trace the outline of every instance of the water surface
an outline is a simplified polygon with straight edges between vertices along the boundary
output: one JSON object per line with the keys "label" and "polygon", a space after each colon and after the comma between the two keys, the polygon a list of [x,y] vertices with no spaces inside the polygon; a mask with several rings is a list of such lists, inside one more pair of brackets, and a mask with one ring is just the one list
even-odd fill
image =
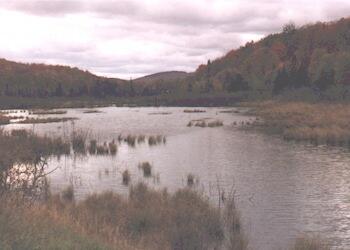
{"label": "water surface", "polygon": [[[186,176],[190,173],[195,175],[199,181],[198,188],[215,198],[217,183],[228,190],[235,186],[237,205],[241,213],[244,227],[250,241],[250,248],[266,250],[284,249],[302,232],[317,234],[329,238],[334,248],[341,249],[350,249],[350,152],[342,148],[319,147],[298,143],[285,142],[279,138],[252,131],[245,131],[232,124],[255,119],[238,113],[221,113],[225,108],[202,108],[205,113],[183,113],[184,108],[123,108],[109,107],[97,109],[103,113],[83,114],[84,109],[69,109],[67,114],[59,116],[76,117],[80,119],[74,122],[28,125],[10,125],[6,128],[28,128],[38,133],[62,136],[68,136],[73,129],[84,129],[90,131],[90,135],[102,142],[117,138],[119,134],[165,135],[167,140],[166,144],[151,147],[146,144],[137,145],[133,148],[125,144],[119,145],[117,156],[71,157],[63,157],[59,160],[51,159],[49,163],[50,169],[58,168],[50,177],[50,182],[54,191],[58,192],[68,185],[73,183],[78,200],[89,194],[106,190],[113,190],[125,194],[129,189],[122,184],[121,172],[127,168],[131,173],[133,183],[142,180],[157,188],[167,187],[170,192],[186,185]],[[204,118],[218,119],[224,122],[224,127],[211,128],[186,127],[190,120]],[[153,166],[154,178],[145,179],[137,166],[141,161],[149,161]]]}

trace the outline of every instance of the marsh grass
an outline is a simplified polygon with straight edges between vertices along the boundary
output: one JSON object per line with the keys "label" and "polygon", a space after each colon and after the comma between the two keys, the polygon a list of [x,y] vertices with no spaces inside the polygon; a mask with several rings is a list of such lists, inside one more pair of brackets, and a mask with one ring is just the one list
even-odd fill
{"label": "marsh grass", "polygon": [[144,135],[138,135],[137,137],[137,141],[140,145],[140,143],[144,143],[146,138],[146,136]]}
{"label": "marsh grass", "polygon": [[157,145],[162,143],[165,144],[166,142],[166,137],[161,135],[151,135],[153,136],[149,136],[148,139],[148,144],[151,146]]}
{"label": "marsh grass", "polygon": [[74,193],[74,189],[73,185],[70,185],[64,189],[61,193],[61,197],[64,202],[74,202],[75,197]]}
{"label": "marsh grass", "polygon": [[134,135],[129,134],[124,140],[129,146],[134,147],[135,147],[136,143],[136,138],[138,138]]}
{"label": "marsh grass", "polygon": [[152,165],[148,162],[143,162],[139,164],[138,167],[138,168],[142,170],[143,172],[144,177],[151,177],[152,173]]}
{"label": "marsh grass", "polygon": [[93,194],[81,201],[74,202],[70,199],[64,199],[62,195],[53,195],[46,203],[32,204],[26,204],[22,201],[7,205],[9,209],[4,209],[6,202],[1,202],[0,207],[0,245],[7,244],[19,244],[20,249],[152,249],[160,250],[167,249],[181,249],[185,250],[200,249],[217,249],[224,242],[224,230],[220,211],[203,196],[194,190],[185,188],[171,194],[165,190],[157,190],[151,189],[144,184],[140,183],[134,186],[130,186],[128,198],[111,192],[106,192],[99,194]]}
{"label": "marsh grass", "polygon": [[93,139],[92,141],[91,139],[89,145],[88,150],[90,155],[92,155],[96,154],[97,150],[97,140]]}
{"label": "marsh grass", "polygon": [[[194,120],[190,121],[187,125],[187,127],[192,127],[192,126],[204,128],[208,127],[212,128],[216,127],[220,127],[224,125],[222,121],[220,120],[215,120],[211,121],[208,119],[201,119],[197,120]],[[210,121],[207,121],[208,120]]]}
{"label": "marsh grass", "polygon": [[117,145],[113,139],[112,141],[108,143],[109,153],[112,155],[116,155],[118,149]]}
{"label": "marsh grass", "polygon": [[187,186],[192,187],[195,183],[195,176],[192,174],[188,174],[187,177]]}
{"label": "marsh grass", "polygon": [[342,104],[320,103],[316,104],[300,103],[289,103],[267,102],[265,103],[261,103],[254,113],[255,114],[262,117],[262,119],[254,122],[254,127],[262,128],[266,131],[273,133],[281,134],[285,140],[308,141],[315,144],[324,144],[346,146],[350,146],[350,104]]}
{"label": "marsh grass", "polygon": [[224,125],[222,121],[218,120],[214,120],[216,121],[212,121],[208,122],[207,126],[211,128],[216,127],[220,127]]}
{"label": "marsh grass", "polygon": [[[0,249],[36,249],[40,250],[67,249],[86,249],[105,250],[109,247],[93,238],[63,216],[61,212],[57,212],[50,210],[44,205],[38,205],[28,204],[24,201],[18,201],[16,197],[2,197],[0,205]],[[118,246],[122,249],[126,249],[130,250],[132,248],[122,248],[125,246]]]}
{"label": "marsh grass", "polygon": [[108,148],[106,143],[105,143],[101,145],[97,145],[96,151],[97,155],[107,155],[109,152]]}
{"label": "marsh grass", "polygon": [[[84,130],[73,130],[72,134],[71,135],[71,140],[72,146],[74,153],[79,154],[86,154],[86,143],[88,136],[88,132]],[[91,147],[91,144],[90,145]]]}

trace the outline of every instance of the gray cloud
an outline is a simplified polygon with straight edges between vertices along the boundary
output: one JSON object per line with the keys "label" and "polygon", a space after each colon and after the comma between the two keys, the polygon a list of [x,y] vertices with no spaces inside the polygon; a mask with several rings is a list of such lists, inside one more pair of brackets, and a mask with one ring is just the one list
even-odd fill
{"label": "gray cloud", "polygon": [[[236,48],[250,40],[260,38],[270,33],[278,32],[284,23],[294,21],[299,25],[311,22],[329,20],[339,18],[350,13],[350,4],[348,0],[318,0],[318,6],[307,0],[284,1],[276,0],[255,0],[251,1],[237,0],[194,0],[190,1],[180,0],[173,1],[149,0],[140,1],[134,0],[36,0],[20,0],[4,1],[0,0],[0,20],[3,15],[0,32],[7,29],[0,42],[0,56],[17,60],[66,64],[90,70],[100,74],[122,76],[147,74],[170,69],[191,71],[207,60],[223,55],[228,50]],[[18,30],[5,27],[7,18],[9,22],[17,21]],[[23,42],[20,32],[26,33],[28,42]]]}

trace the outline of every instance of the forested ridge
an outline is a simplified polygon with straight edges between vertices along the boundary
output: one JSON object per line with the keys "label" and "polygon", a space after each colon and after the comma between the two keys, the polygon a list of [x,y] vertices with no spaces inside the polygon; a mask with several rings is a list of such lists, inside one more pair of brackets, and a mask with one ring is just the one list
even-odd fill
{"label": "forested ridge", "polygon": [[226,91],[230,92],[245,91],[253,92],[257,95],[264,95],[271,96],[294,92],[301,97],[316,94],[337,98],[349,98],[350,76],[350,18],[344,18],[335,22],[310,24],[298,28],[292,23],[285,25],[281,33],[270,35],[257,42],[250,42],[238,49],[230,51],[224,56],[213,61],[208,61],[208,64],[199,66],[189,84],[189,89],[199,88],[203,92],[218,91]]}

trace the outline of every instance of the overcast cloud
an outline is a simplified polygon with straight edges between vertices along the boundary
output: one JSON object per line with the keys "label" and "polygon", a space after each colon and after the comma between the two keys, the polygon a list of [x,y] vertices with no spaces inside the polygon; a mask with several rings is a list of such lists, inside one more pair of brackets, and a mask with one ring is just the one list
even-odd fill
{"label": "overcast cloud", "polygon": [[281,1],[273,0],[168,0],[99,0],[0,0],[0,57],[17,61],[62,64],[79,67],[100,75],[124,78],[136,77],[161,71],[176,70],[193,71],[200,64],[220,56],[231,49],[236,48],[252,40],[257,40],[270,33],[278,32],[285,23],[293,21],[298,25],[320,21],[329,21],[350,15],[350,0],[320,0],[316,2],[308,0]]}

